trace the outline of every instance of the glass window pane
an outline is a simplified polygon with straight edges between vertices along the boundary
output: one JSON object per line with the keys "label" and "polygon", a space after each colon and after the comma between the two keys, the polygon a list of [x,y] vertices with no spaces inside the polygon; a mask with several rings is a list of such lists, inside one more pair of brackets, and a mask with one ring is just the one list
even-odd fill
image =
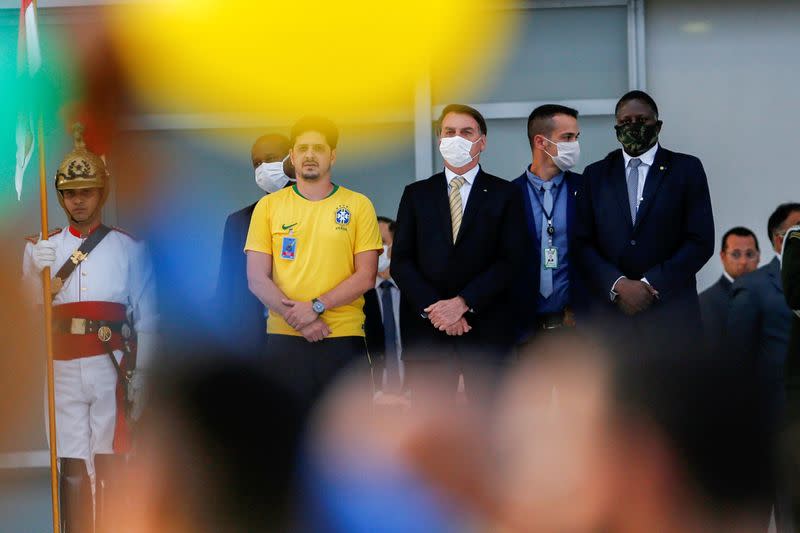
{"label": "glass window pane", "polygon": [[[493,72],[475,72],[470,79],[458,83],[451,79],[437,78],[437,68],[432,69],[433,101],[435,105],[456,102],[489,102],[602,98],[614,98],[624,93],[628,88],[627,7],[623,6],[597,7],[518,10],[516,15],[521,21],[514,39]],[[476,84],[485,80],[487,85]]]}
{"label": "glass window pane", "polygon": [[[481,166],[487,172],[511,181],[522,174],[531,161],[530,146],[527,137],[527,119],[496,119],[487,121],[488,132],[486,149],[481,157]],[[611,115],[581,117],[579,121],[581,132],[581,157],[579,163],[574,170],[581,173],[588,164],[603,158],[611,151],[619,147],[613,129],[614,119]],[[443,168],[443,161],[435,144],[434,149],[434,159],[437,172]]]}

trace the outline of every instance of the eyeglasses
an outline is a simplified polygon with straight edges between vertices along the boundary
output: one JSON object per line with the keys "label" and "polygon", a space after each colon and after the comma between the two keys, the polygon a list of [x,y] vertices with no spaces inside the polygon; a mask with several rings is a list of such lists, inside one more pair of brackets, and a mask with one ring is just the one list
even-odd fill
{"label": "eyeglasses", "polygon": [[743,256],[749,261],[757,259],[759,255],[759,253],[753,250],[747,250],[745,253],[739,250],[735,250],[731,252],[727,252],[728,256],[735,260],[739,260]]}

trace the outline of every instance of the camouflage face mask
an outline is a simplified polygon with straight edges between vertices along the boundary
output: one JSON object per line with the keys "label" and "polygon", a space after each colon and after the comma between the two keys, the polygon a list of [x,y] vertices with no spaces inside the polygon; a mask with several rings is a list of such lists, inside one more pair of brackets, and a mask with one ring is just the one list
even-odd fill
{"label": "camouflage face mask", "polygon": [[644,153],[657,142],[661,121],[650,124],[640,122],[624,124],[615,126],[616,133],[618,141],[621,143],[627,154],[635,157]]}

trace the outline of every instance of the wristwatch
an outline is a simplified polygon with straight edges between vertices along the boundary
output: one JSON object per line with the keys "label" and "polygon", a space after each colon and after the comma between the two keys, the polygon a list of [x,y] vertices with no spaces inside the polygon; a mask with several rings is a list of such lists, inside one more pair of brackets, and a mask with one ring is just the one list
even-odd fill
{"label": "wristwatch", "polygon": [[312,298],[312,307],[313,311],[319,315],[323,313],[326,309],[326,307],[324,303],[320,300],[318,298],[314,298],[313,300]]}

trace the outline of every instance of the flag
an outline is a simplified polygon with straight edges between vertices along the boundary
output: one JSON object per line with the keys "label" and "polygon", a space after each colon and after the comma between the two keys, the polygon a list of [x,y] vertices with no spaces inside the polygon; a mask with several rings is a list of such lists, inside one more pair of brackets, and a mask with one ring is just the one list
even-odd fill
{"label": "flag", "polygon": [[21,196],[23,175],[30,160],[34,145],[33,86],[30,82],[41,67],[41,49],[40,49],[35,6],[33,0],[22,0],[20,12],[17,61],[17,73],[21,92],[18,107],[16,131],[16,154],[15,185],[19,200]]}

